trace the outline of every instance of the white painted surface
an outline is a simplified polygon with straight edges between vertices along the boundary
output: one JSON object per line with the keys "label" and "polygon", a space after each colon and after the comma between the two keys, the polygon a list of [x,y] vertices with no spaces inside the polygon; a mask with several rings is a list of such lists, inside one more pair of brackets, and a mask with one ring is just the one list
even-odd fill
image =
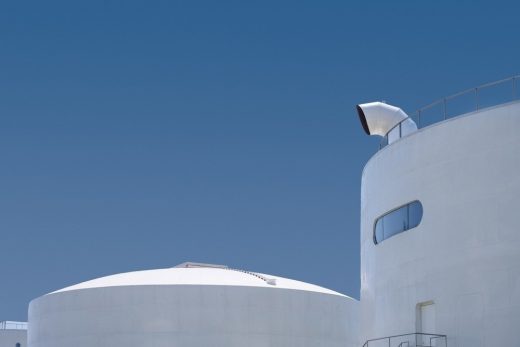
{"label": "white painted surface", "polygon": [[[419,305],[419,328],[418,332],[426,334],[435,334],[437,331],[436,326],[436,322],[435,305],[432,301],[427,303]],[[430,341],[431,335],[422,335],[418,337],[422,341],[422,345],[427,346],[431,345],[436,346],[435,340]]]}
{"label": "white painted surface", "polygon": [[165,347],[179,346],[186,347],[210,346],[215,347],[316,347],[349,347],[358,346],[358,301],[320,287],[269,275],[263,275],[267,278],[276,278],[277,286],[270,285],[261,279],[252,275],[224,269],[173,268],[116,275],[91,281],[43,296],[31,302],[29,310],[29,347],[140,347],[144,346]]}
{"label": "white painted surface", "polygon": [[[173,267],[173,268],[139,271],[117,274],[96,279],[75,285],[56,291],[61,292],[82,289],[121,286],[144,285],[230,285],[234,286],[273,287],[270,284],[253,275],[257,273],[249,273],[226,268],[206,268],[202,267],[198,268],[189,268]],[[331,290],[311,284],[286,278],[258,273],[259,275],[268,279],[274,279],[276,283],[276,288],[285,289],[304,290],[308,291],[338,295],[344,295]]]}
{"label": "white painted surface", "polygon": [[371,135],[385,136],[392,128],[402,121],[406,120],[406,130],[411,132],[417,130],[415,123],[402,109],[382,102],[372,102],[368,103],[357,105],[358,109],[358,115],[363,119],[369,129],[364,129]]}
{"label": "white painted surface", "polygon": [[16,343],[20,343],[20,347],[27,347],[27,330],[14,330],[10,329],[4,330],[0,329],[0,347],[17,347]]}
{"label": "white painted surface", "polygon": [[[420,130],[379,151],[366,165],[362,179],[361,208],[361,336],[362,341],[372,338],[414,332],[416,328],[417,303],[435,301],[435,333],[447,334],[449,347],[508,346],[520,346],[517,329],[520,325],[520,200],[520,135],[517,130],[520,126],[520,103],[512,103],[449,120]],[[375,219],[386,212],[414,200],[420,200],[424,210],[420,226],[373,245],[373,228]]]}

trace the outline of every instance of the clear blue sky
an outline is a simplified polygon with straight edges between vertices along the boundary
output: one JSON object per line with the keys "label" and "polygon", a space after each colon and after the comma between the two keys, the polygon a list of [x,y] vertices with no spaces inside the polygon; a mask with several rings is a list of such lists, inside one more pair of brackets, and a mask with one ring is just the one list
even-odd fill
{"label": "clear blue sky", "polygon": [[27,303],[33,298],[74,283],[118,272],[173,266],[184,261],[211,262],[308,281],[357,297],[359,290],[359,197],[362,166],[376,150],[378,140],[364,136],[354,109],[356,103],[383,99],[411,111],[444,95],[520,72],[519,8],[514,2],[436,1],[260,1],[5,1],[0,4],[0,255],[0,320],[26,320]]}

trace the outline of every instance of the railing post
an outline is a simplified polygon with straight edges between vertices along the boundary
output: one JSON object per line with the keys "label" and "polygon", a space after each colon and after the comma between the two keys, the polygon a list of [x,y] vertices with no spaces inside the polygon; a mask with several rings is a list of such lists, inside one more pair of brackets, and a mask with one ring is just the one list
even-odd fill
{"label": "railing post", "polygon": [[391,338],[388,338],[388,347],[391,347]]}

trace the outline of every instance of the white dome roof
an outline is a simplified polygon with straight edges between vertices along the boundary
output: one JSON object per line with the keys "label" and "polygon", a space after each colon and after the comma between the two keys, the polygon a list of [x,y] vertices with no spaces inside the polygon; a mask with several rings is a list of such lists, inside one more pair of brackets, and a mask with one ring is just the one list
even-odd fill
{"label": "white dome roof", "polygon": [[139,271],[117,274],[99,278],[81,283],[56,291],[51,294],[69,291],[93,288],[99,288],[121,286],[168,285],[199,285],[242,286],[300,290],[343,296],[343,294],[315,285],[303,282],[275,276],[228,268],[224,266],[192,263],[184,263],[172,268]]}

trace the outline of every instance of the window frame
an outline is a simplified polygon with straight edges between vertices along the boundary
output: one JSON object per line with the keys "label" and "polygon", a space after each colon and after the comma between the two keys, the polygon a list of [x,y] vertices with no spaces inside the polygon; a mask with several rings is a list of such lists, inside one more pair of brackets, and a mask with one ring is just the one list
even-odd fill
{"label": "window frame", "polygon": [[[424,212],[424,208],[422,202],[416,199],[409,202],[399,206],[391,210],[386,212],[375,219],[373,223],[373,239],[374,245],[378,245],[382,243],[382,242],[395,236],[417,227],[421,224]],[[378,242],[376,236],[376,228],[377,224],[380,220],[384,222],[382,219],[386,216],[391,214],[405,207],[408,207],[406,212],[407,216],[407,221],[406,221],[408,228],[399,232],[395,233],[387,238],[384,238]],[[421,214],[417,225],[410,227],[410,205],[415,203],[419,203],[421,210]],[[384,235],[384,224],[383,226],[383,237]]]}

